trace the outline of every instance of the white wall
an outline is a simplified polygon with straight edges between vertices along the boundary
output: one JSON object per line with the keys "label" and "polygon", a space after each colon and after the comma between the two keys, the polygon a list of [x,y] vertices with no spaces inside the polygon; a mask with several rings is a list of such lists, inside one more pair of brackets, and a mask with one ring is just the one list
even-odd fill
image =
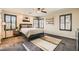
{"label": "white wall", "polygon": [[[1,15],[3,21],[4,19],[4,14],[9,14],[18,16],[17,17],[17,26],[19,30],[19,25],[22,24],[32,24],[33,20],[33,17],[29,16],[28,16],[30,20],[30,22],[24,22],[22,21],[24,17],[25,16],[27,15],[22,14],[12,13],[14,12],[4,11],[3,9],[2,13],[2,17]],[[10,37],[13,36],[13,31],[11,29],[10,31],[6,31],[6,37]],[[2,36],[0,37],[5,38],[5,35],[4,26],[1,27],[2,31]]]}
{"label": "white wall", "polygon": [[[51,34],[62,36],[71,38],[75,39],[75,32],[77,29],[78,27],[79,29],[79,9],[63,9],[58,11],[57,11],[53,13],[52,13],[48,16],[46,18],[54,17],[54,24],[46,24],[46,21],[45,24],[45,32]],[[68,14],[68,13],[72,13],[72,31],[60,31],[59,28],[59,15]]]}

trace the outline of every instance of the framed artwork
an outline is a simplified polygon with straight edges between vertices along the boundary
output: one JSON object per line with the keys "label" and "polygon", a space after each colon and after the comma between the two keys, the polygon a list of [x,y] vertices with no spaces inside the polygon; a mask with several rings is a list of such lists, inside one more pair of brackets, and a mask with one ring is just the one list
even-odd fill
{"label": "framed artwork", "polygon": [[54,18],[48,18],[50,19],[46,19],[46,23],[49,24],[54,24]]}
{"label": "framed artwork", "polygon": [[60,15],[59,18],[59,29],[62,30],[68,31],[72,31],[72,14],[67,14],[63,15]]}

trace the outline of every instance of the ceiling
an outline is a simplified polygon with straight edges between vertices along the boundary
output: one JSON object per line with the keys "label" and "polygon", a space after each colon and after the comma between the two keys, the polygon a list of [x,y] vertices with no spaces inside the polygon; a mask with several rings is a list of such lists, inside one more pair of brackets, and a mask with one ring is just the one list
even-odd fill
{"label": "ceiling", "polygon": [[35,8],[2,8],[3,10],[11,12],[24,14],[32,16],[45,16],[51,13],[61,9],[62,8],[45,8],[47,12],[45,15],[45,13],[41,13],[37,14],[38,13],[32,13],[34,12],[33,9]]}

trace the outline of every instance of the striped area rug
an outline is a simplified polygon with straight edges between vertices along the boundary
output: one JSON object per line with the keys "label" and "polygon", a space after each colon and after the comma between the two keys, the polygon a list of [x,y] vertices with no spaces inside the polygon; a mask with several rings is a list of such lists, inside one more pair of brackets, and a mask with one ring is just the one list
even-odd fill
{"label": "striped area rug", "polygon": [[54,51],[55,49],[62,40],[60,39],[59,39],[52,37],[48,36],[44,36],[44,37],[36,39],[31,41],[32,43],[40,48],[45,51]]}

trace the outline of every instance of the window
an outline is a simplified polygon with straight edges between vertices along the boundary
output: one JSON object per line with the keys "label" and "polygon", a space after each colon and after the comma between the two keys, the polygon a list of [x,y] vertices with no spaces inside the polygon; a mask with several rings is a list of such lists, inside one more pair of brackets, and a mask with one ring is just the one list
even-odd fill
{"label": "window", "polygon": [[39,21],[39,28],[44,28],[44,20],[42,19],[40,20]]}
{"label": "window", "polygon": [[72,14],[66,14],[64,15],[60,15],[59,20],[59,29],[61,30],[72,31]]}
{"label": "window", "polygon": [[33,22],[34,28],[38,28],[39,27],[38,23],[38,20],[35,19]]}
{"label": "window", "polygon": [[33,22],[33,27],[36,28],[44,28],[44,19],[39,17],[36,17]]}
{"label": "window", "polygon": [[6,24],[4,28],[4,30],[11,30],[16,29],[16,16],[14,15],[4,14],[4,20]]}

